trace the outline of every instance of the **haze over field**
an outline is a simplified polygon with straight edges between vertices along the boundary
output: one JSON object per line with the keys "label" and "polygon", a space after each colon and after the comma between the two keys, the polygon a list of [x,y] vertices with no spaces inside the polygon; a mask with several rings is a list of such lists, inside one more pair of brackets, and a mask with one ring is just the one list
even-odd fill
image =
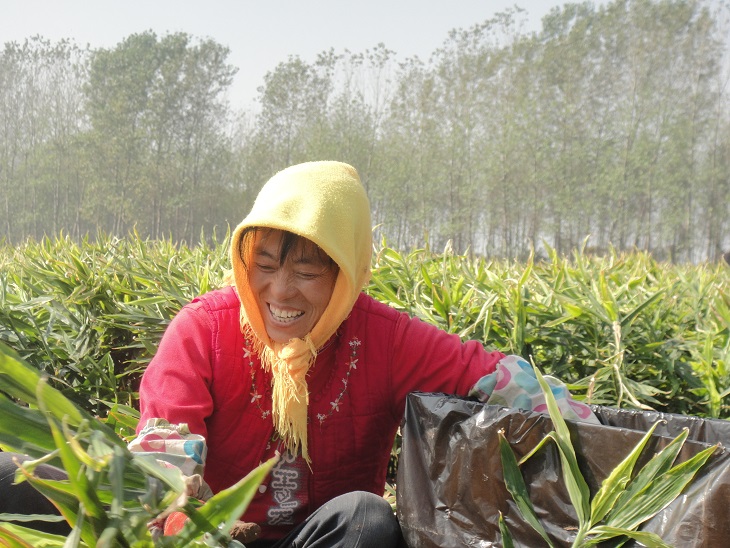
{"label": "haze over field", "polygon": [[12,243],[62,232],[77,238],[100,231],[122,236],[134,229],[144,236],[190,241],[238,222],[264,181],[284,166],[312,159],[340,159],[357,167],[370,198],[374,226],[399,250],[428,245],[492,256],[524,257],[542,243],[564,253],[587,244],[593,253],[637,248],[674,261],[717,260],[730,246],[730,66],[730,6],[726,0],[616,0],[598,3],[524,4],[527,11],[498,2],[434,2],[425,9],[413,2],[373,3],[345,8],[338,2],[309,2],[307,10],[292,3],[212,2],[203,8],[189,2],[72,2],[0,2],[0,138],[0,237]]}

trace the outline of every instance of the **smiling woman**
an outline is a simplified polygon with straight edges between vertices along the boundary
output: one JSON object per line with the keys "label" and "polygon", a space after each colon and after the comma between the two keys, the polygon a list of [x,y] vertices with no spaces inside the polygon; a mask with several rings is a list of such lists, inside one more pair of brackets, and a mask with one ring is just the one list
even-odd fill
{"label": "smiling woman", "polygon": [[[398,546],[401,530],[388,502],[382,497],[391,448],[404,411],[406,395],[413,390],[467,394],[481,377],[492,372],[503,354],[487,351],[478,341],[464,341],[374,300],[362,292],[371,275],[372,229],[368,199],[356,169],[345,163],[324,161],[294,165],[274,175],[261,190],[250,212],[233,232],[230,253],[232,268],[231,285],[196,298],[172,320],[140,386],[141,419],[137,445],[142,447],[144,439],[176,439],[179,426],[205,440],[208,448],[199,454],[206,485],[215,493],[227,488],[268,458],[282,456],[241,519],[261,526],[260,540],[247,546],[289,546],[323,542],[328,546]],[[191,494],[205,499],[203,490]]]}
{"label": "smiling woman", "polygon": [[[395,548],[403,541],[399,522],[383,495],[394,437],[403,417],[407,395],[414,390],[467,395],[480,379],[494,371],[503,354],[487,351],[479,341],[466,341],[381,303],[363,292],[371,273],[372,230],[368,198],[355,167],[340,162],[324,161],[294,165],[276,174],[263,186],[251,210],[233,232],[230,249],[232,272],[227,285],[198,296],[180,310],[168,326],[140,384],[140,423],[129,449],[167,462],[187,477],[188,495],[204,500],[234,485],[264,462],[275,463],[242,516],[241,530],[259,533],[257,541],[246,540],[247,547],[324,546]],[[36,514],[38,500],[18,485],[10,485],[15,472],[14,455],[0,456],[0,498],[13,502],[6,514]],[[152,535],[177,533],[187,519],[185,515],[169,519],[163,516],[148,525]]]}

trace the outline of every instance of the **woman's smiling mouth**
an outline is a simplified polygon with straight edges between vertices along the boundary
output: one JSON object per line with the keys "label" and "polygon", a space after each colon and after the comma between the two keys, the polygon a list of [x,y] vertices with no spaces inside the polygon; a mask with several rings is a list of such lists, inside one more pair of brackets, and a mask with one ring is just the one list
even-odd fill
{"label": "woman's smiling mouth", "polygon": [[292,322],[302,316],[305,312],[298,310],[286,310],[280,309],[269,303],[269,310],[272,316],[277,322],[284,323],[288,323]]}

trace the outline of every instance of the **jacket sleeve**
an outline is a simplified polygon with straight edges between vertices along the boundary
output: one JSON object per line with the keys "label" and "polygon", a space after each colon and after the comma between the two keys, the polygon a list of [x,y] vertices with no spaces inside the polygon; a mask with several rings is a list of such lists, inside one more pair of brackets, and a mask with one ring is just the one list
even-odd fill
{"label": "jacket sleeve", "polygon": [[[394,401],[403,406],[408,393],[413,391],[438,392],[466,396],[480,378],[495,371],[497,362],[505,356],[500,352],[486,350],[480,342],[472,340],[464,342],[455,334],[450,334],[434,326],[402,313],[396,322],[393,341],[394,351],[390,365],[392,388],[395,395]],[[398,407],[395,413],[402,413],[403,409]]]}
{"label": "jacket sleeve", "polygon": [[205,420],[211,415],[213,408],[213,398],[211,393],[212,373],[211,363],[213,331],[210,318],[207,313],[200,305],[194,303],[186,306],[175,316],[164,333],[156,353],[143,375],[140,388],[140,403],[141,419],[137,430],[138,434],[149,419],[164,419],[173,424],[187,424],[189,432],[207,438],[207,430]]}

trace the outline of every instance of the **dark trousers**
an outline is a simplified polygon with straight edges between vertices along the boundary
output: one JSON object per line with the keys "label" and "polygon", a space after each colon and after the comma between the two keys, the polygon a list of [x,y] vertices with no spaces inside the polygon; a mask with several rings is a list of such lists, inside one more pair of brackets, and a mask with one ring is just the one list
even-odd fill
{"label": "dark trousers", "polygon": [[[399,524],[389,504],[384,498],[371,493],[356,491],[338,497],[323,505],[292,531],[288,537],[277,542],[260,541],[247,544],[247,548],[289,547],[304,548],[396,548],[403,545]],[[23,462],[29,458],[17,454],[0,452],[0,513],[23,514],[59,514],[56,508],[27,482],[14,485],[14,477],[17,467],[13,460],[13,456]],[[32,521],[19,524],[35,529],[51,533],[66,535],[71,531],[66,522],[54,522]],[[65,472],[49,465],[40,465],[34,470],[37,476],[47,479],[66,479]]]}
{"label": "dark trousers", "polygon": [[[6,513],[23,515],[42,514],[61,515],[50,501],[26,481],[14,485],[14,479],[17,468],[14,458],[21,462],[29,460],[28,457],[12,453],[0,452],[0,513]],[[16,522],[17,524],[42,531],[55,534],[68,535],[72,529],[65,521],[57,522],[50,522],[38,520],[27,522]],[[60,480],[67,477],[65,472],[52,466],[42,464],[35,468],[35,475],[43,479]]]}
{"label": "dark trousers", "polygon": [[266,547],[279,548],[397,548],[404,545],[399,524],[388,502],[382,497],[367,492],[355,491],[336,497],[318,509],[292,531],[286,538],[274,543],[259,542],[247,543],[247,548],[262,548]]}

